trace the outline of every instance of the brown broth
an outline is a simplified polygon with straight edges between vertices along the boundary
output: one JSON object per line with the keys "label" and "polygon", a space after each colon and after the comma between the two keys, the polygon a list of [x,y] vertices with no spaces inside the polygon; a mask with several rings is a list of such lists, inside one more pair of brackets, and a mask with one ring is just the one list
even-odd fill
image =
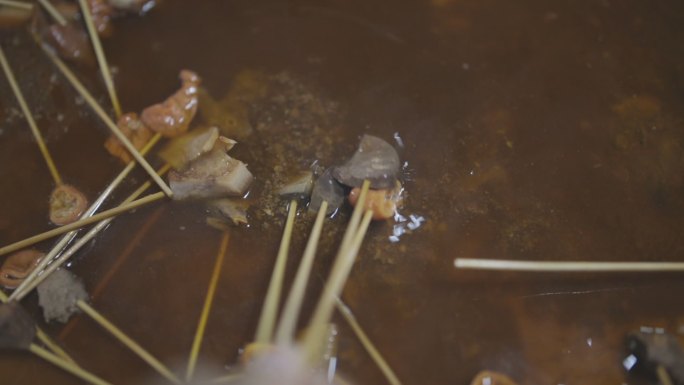
{"label": "brown broth", "polygon": [[[414,213],[428,218],[425,225],[392,245],[390,223],[374,223],[343,296],[369,335],[405,384],[467,383],[481,369],[504,371],[523,384],[577,384],[640,383],[622,371],[623,336],[642,325],[661,326],[676,333],[684,323],[681,274],[540,274],[458,271],[453,268],[454,257],[537,260],[678,261],[684,250],[684,3],[677,1],[566,2],[524,1],[325,1],[167,1],[147,15],[116,20],[114,36],[104,41],[124,110],[137,111],[166,97],[178,87],[177,74],[182,67],[196,71],[212,94],[219,97],[229,90],[236,74],[245,69],[288,74],[314,90],[316,96],[339,106],[322,125],[335,145],[325,154],[327,165],[345,158],[363,132],[389,139],[397,132],[407,146],[399,155],[408,163],[406,215]],[[72,266],[93,293],[121,256],[126,257],[92,301],[94,306],[182,376],[220,240],[220,232],[206,225],[203,205],[162,202],[116,219],[103,234],[78,254]],[[122,166],[102,149],[107,129],[81,102],[23,30],[2,32],[0,39],[65,180],[81,188],[92,200]],[[283,224],[284,202],[272,217],[255,215],[251,227],[231,230],[230,243],[200,357],[200,368],[217,375],[236,362],[239,350],[252,339]],[[0,246],[50,228],[46,212],[52,181],[4,79],[0,83]],[[154,383],[160,377],[87,318],[79,316],[68,327],[44,325],[82,365],[116,384]],[[74,378],[26,353],[1,352],[3,384],[74,384]],[[359,384],[384,383],[382,375],[340,318],[340,373]],[[308,318],[347,218],[344,213],[330,220],[304,310]],[[110,105],[95,69],[79,68],[79,74],[104,106]],[[299,223],[288,271],[289,284],[311,220]],[[248,164],[253,154],[269,155],[249,138],[235,149]],[[273,176],[253,157],[258,190]],[[138,170],[115,199],[121,199],[146,177]],[[306,150],[287,167],[301,168],[317,157]],[[34,293],[25,303],[41,319]]]}

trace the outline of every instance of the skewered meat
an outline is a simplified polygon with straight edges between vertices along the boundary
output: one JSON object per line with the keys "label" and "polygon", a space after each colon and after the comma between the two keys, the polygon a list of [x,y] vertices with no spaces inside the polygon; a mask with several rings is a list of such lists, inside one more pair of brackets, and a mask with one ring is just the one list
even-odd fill
{"label": "skewered meat", "polygon": [[317,212],[324,200],[328,203],[326,214],[331,215],[335,213],[343,203],[345,194],[343,186],[341,185],[333,178],[331,169],[327,169],[315,182],[311,194],[311,198],[309,206],[309,210]]}
{"label": "skewered meat", "polygon": [[36,327],[30,315],[16,302],[9,303],[0,305],[0,349],[28,349],[33,341],[36,331]]}
{"label": "skewered meat", "polygon": [[6,288],[11,289],[18,287],[29,274],[33,271],[45,254],[35,249],[29,249],[25,250],[22,250],[7,257],[0,268],[0,284]]}
{"label": "skewered meat", "polygon": [[179,171],[172,170],[169,174],[169,185],[173,192],[173,198],[179,200],[191,198],[204,198],[234,196],[241,196],[246,193],[254,178],[244,163],[227,155],[224,143],[218,143],[213,149],[189,164],[186,169]]}
{"label": "skewered meat", "polygon": [[291,179],[277,191],[278,195],[289,198],[307,198],[311,195],[313,184],[313,171],[305,171],[297,175]]}
{"label": "skewered meat", "polygon": [[42,12],[37,11],[33,20],[32,27],[33,33],[44,43],[55,51],[62,58],[78,63],[82,63],[91,66],[95,64],[95,56],[88,36],[85,30],[79,25],[74,22],[70,22],[63,26],[57,23],[50,24],[46,19]]}
{"label": "skewered meat", "polygon": [[176,169],[182,169],[190,162],[213,148],[219,136],[218,128],[214,127],[209,127],[192,130],[183,135],[173,139],[159,152],[159,156],[167,163]]}
{"label": "skewered meat", "polygon": [[333,176],[342,184],[352,187],[360,187],[364,180],[367,179],[371,182],[371,188],[378,189],[384,189],[393,188],[400,166],[399,157],[395,149],[387,142],[377,137],[365,134],[362,138],[358,148],[350,160],[343,165],[333,169]]}
{"label": "skewered meat", "polygon": [[56,320],[63,323],[67,321],[71,315],[78,311],[77,302],[80,300],[87,301],[88,295],[83,284],[78,277],[69,271],[64,269],[57,269],[50,274],[45,280],[38,285],[37,290],[39,298],[39,304],[43,309],[43,314],[46,321]]}
{"label": "skewered meat", "polygon": [[635,362],[628,370],[631,372],[636,372],[653,378],[657,378],[657,371],[659,366],[665,369],[675,384],[684,384],[684,350],[675,336],[666,332],[656,329],[643,328],[641,331],[629,334],[627,338],[627,347]]}
{"label": "skewered meat", "polygon": [[192,119],[196,114],[198,102],[198,87],[201,81],[198,75],[191,71],[187,70],[182,70],[179,75],[182,82],[181,89],[161,103],[153,105],[143,110],[141,117],[142,121],[151,129],[167,137],[173,137],[186,132]]}
{"label": "skewered meat", "polygon": [[[135,113],[128,113],[121,116],[117,122],[117,126],[121,131],[131,142],[136,149],[142,149],[152,137],[152,133],[150,129],[146,127]],[[116,136],[112,134],[105,142],[104,146],[110,154],[119,158],[125,163],[128,163],[133,160],[133,157]]]}
{"label": "skewered meat", "polygon": [[[388,189],[378,190],[369,190],[367,194],[364,206],[365,210],[371,210],[373,213],[372,219],[376,220],[382,220],[392,218],[396,212],[398,204],[401,200],[401,194],[402,188],[398,181],[396,182],[396,186],[393,190]],[[354,206],[356,205],[361,189],[356,186],[350,193],[348,198],[350,203]]]}
{"label": "skewered meat", "polygon": [[56,187],[53,191],[50,197],[49,208],[50,206],[50,221],[56,225],[64,225],[76,221],[85,210],[88,202],[85,196],[73,186],[63,184]]}

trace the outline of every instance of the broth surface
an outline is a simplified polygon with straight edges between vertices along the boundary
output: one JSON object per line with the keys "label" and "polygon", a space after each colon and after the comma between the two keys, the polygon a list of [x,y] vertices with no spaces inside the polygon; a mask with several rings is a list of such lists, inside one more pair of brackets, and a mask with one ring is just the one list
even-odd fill
{"label": "broth surface", "polygon": [[[427,222],[395,244],[389,241],[394,223],[373,223],[342,297],[404,384],[466,384],[480,369],[503,371],[522,384],[638,384],[640,380],[624,376],[624,335],[642,326],[659,326],[676,334],[684,325],[684,282],[680,274],[568,274],[481,272],[454,269],[453,258],[619,261],[679,261],[684,253],[684,5],[678,1],[413,1],[166,1],[145,16],[117,19],[113,36],[103,41],[124,111],[136,111],[164,99],[179,86],[178,71],[184,68],[195,70],[216,100],[228,93],[241,71],[250,70],[287,80],[251,112],[252,124],[263,122],[265,138],[249,137],[235,147],[235,156],[249,164],[257,179],[252,195],[265,194],[276,175],[271,167],[276,159],[287,170],[307,168],[315,159],[327,166],[347,159],[363,133],[402,140],[407,195],[402,213],[424,216]],[[164,201],[121,216],[74,258],[71,268],[86,282],[94,306],[182,377],[222,233],[206,225],[204,204]],[[2,31],[0,40],[64,179],[93,199],[123,167],[102,148],[108,131],[49,62],[24,30]],[[274,215],[253,209],[249,226],[231,229],[227,254],[200,355],[200,375],[217,375],[236,362],[240,350],[253,336],[283,228],[286,202],[270,203]],[[48,230],[47,207],[52,181],[4,77],[0,84],[0,246]],[[35,293],[24,301],[32,313],[82,366],[116,384],[162,383],[157,375],[85,316],[76,316],[68,325],[43,324]],[[74,378],[24,352],[1,352],[3,384],[74,384]],[[341,330],[339,373],[357,384],[384,384],[382,376],[341,318],[335,319]],[[347,209],[328,221],[301,319],[308,320],[349,215]],[[285,288],[289,287],[312,220],[301,210],[292,247]],[[109,106],[104,86],[94,68],[74,67],[101,104]],[[138,169],[109,203],[122,200],[147,177]],[[324,107],[301,107],[309,116],[288,116],[304,92]],[[37,246],[47,251],[50,241]]]}

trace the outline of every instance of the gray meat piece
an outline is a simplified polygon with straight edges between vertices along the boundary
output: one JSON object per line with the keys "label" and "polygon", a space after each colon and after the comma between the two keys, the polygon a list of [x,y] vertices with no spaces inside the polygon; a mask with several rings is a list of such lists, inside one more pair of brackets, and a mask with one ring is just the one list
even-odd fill
{"label": "gray meat piece", "polygon": [[318,211],[323,201],[327,201],[328,205],[326,213],[328,215],[335,213],[344,202],[344,188],[332,177],[332,169],[328,168],[316,181],[313,187],[309,206],[309,210],[316,212]]}
{"label": "gray meat piece", "polygon": [[394,187],[396,178],[400,168],[400,162],[399,157],[395,149],[387,142],[377,137],[369,135],[364,135],[357,150],[352,157],[344,165],[333,168],[333,176],[342,184],[352,187],[360,187],[365,179],[369,180],[373,189],[389,189]]}
{"label": "gray meat piece", "polygon": [[247,191],[253,180],[253,176],[244,163],[227,155],[224,146],[218,145],[211,151],[201,156],[189,164],[187,168],[181,171],[170,171],[169,176],[169,185],[173,192],[173,198],[179,200],[194,198],[200,199],[205,198],[236,196],[243,196]]}
{"label": "gray meat piece", "polygon": [[34,338],[36,330],[35,324],[32,319],[24,310],[21,306],[13,302],[0,305],[0,348],[5,349],[28,349]]}

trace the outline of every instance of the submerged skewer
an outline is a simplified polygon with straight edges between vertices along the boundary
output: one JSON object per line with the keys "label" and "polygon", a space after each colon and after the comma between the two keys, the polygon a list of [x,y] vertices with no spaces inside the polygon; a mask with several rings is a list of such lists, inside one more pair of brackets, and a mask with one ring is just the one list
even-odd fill
{"label": "submerged skewer", "polygon": [[[53,352],[61,358],[67,361],[75,364],[75,361],[54,341],[40,328],[36,325],[36,337],[42,342]],[[8,303],[9,299],[7,295],[0,289],[0,302],[4,303]]]}
{"label": "submerged skewer", "polygon": [[175,384],[181,384],[181,382],[166,366],[144,349],[136,342],[119,329],[93,308],[81,299],[76,304],[78,308],[88,315],[101,326],[147,363],[154,369],[164,377]]}
{"label": "submerged skewer", "polygon": [[391,385],[401,385],[400,381],[394,372],[368,337],[356,319],[350,308],[338,297],[336,300],[336,306],[338,311],[345,319],[354,332],[361,343]]}
{"label": "submerged skewer", "polygon": [[84,380],[91,384],[100,385],[104,385],[108,383],[73,363],[33,343],[33,340],[36,335],[37,328],[32,318],[16,303],[12,302],[0,305],[0,330],[2,330],[0,337],[0,348],[26,350]]}
{"label": "submerged skewer", "polygon": [[105,54],[100,41],[99,36],[93,22],[91,10],[85,0],[79,0],[80,5],[84,19],[86,25],[89,33],[91,42],[93,46],[104,81],[110,97],[115,114],[117,118],[121,116],[121,109],[119,101],[113,82],[111,74]]}
{"label": "submerged skewer", "polygon": [[63,183],[60,173],[58,171],[50,153],[38,128],[33,116],[19,87],[13,72],[1,46],[0,47],[0,65],[1,65],[12,90],[19,104],[25,118],[39,147],[41,153],[47,165],[51,175],[56,185],[62,185]]}
{"label": "submerged skewer", "polygon": [[28,10],[32,10],[34,6],[32,3],[30,3],[22,1],[4,0],[0,0],[0,5],[5,6],[13,7]]}
{"label": "submerged skewer", "polygon": [[535,272],[665,272],[684,271],[684,262],[604,262],[582,261],[523,261],[511,260],[458,258],[453,261],[456,268],[467,269],[498,270]]}
{"label": "submerged skewer", "polygon": [[285,303],[280,321],[275,336],[275,343],[280,345],[293,343],[295,328],[300,312],[307,284],[313,264],[314,259],[324,220],[328,205],[327,201],[323,201],[320,207],[310,235],[308,239],[306,247],[288,297]]}
{"label": "submerged skewer", "polygon": [[66,26],[67,25],[67,21],[66,20],[60,12],[47,0],[38,0],[38,1],[41,5],[50,15],[50,16],[62,26]]}
{"label": "submerged skewer", "polygon": [[291,200],[289,207],[288,214],[276,261],[262,309],[255,336],[254,342],[258,344],[269,344],[272,340],[276,317],[277,310],[283,283],[285,269],[292,232],[297,206],[297,200]]}
{"label": "submerged skewer", "polygon": [[[23,292],[30,283],[34,280],[37,275],[43,271],[48,264],[52,262],[55,258],[64,248],[67,244],[73,240],[77,233],[77,230],[72,230],[63,236],[52,248],[33,270],[16,289],[14,293]],[[117,177],[115,177],[100,195],[93,203],[80,217],[85,218],[92,216],[109,196],[118,186],[132,170],[136,164],[134,161],[130,161]],[[162,135],[156,134],[141,150],[141,154],[146,154],[158,141]]]}
{"label": "submerged skewer", "polygon": [[[13,300],[20,300],[25,297],[28,293],[64,263],[75,253],[82,247],[92,239],[113,220],[113,215],[101,221],[91,229],[73,245],[57,259],[52,263],[28,285],[22,291],[16,290],[9,298]],[[129,205],[134,202],[138,202],[145,198],[140,199],[136,201],[135,199],[139,196],[151,186],[151,181],[146,181],[135,191],[125,199],[119,207]],[[165,165],[157,172],[161,175],[165,174],[170,169],[170,165]],[[151,195],[157,195],[159,200],[163,196],[163,192]]]}
{"label": "submerged skewer", "polygon": [[111,385],[110,383],[103,380],[91,373],[69,362],[35,344],[31,344],[29,347],[29,351],[34,354],[72,374],[93,385]]}
{"label": "submerged skewer", "polygon": [[365,202],[370,184],[366,179],[362,186],[358,201],[338,252],[331,272],[318,303],[310,320],[303,343],[304,350],[309,360],[313,360],[319,348],[324,335],[326,326],[329,322],[335,305],[336,298],[339,297],[350,272],[368,228],[373,213],[369,209],[364,213],[360,223],[356,225],[356,218],[360,218]]}
{"label": "submerged skewer", "polygon": [[33,236],[18,242],[0,248],[0,256],[29,246],[39,242],[68,232],[108,218],[113,217],[124,212],[132,210],[136,208],[159,200],[165,198],[165,194],[161,191],[116,207],[77,221]]}
{"label": "submerged skewer", "polygon": [[213,301],[214,296],[228,244],[229,238],[229,234],[226,230],[223,235],[214,267],[212,273],[209,286],[198,325],[196,333],[194,338],[186,373],[185,381],[190,382],[193,377],[200,348],[206,325]]}
{"label": "submerged skewer", "polygon": [[169,197],[173,195],[172,191],[166,183],[159,176],[125,135],[121,131],[87,90],[83,84],[79,81],[74,73],[70,70],[66,64],[47,48],[43,46],[43,50],[77,91],[91,107],[94,111],[105,123],[110,130],[119,140],[162,190]]}

